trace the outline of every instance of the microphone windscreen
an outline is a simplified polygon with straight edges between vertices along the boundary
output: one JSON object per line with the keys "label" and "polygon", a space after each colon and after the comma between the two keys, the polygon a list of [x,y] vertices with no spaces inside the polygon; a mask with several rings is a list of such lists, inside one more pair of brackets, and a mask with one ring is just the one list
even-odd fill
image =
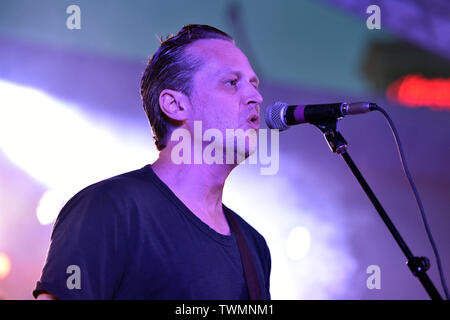
{"label": "microphone windscreen", "polygon": [[265,119],[267,126],[271,129],[278,129],[281,131],[285,130],[289,127],[287,126],[284,120],[284,115],[285,109],[288,105],[287,103],[281,102],[276,102],[267,107],[265,115]]}

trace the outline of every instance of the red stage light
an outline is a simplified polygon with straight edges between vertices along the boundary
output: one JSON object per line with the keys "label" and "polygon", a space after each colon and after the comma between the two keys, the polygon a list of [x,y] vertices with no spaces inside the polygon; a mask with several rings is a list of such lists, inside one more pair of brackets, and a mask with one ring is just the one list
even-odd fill
{"label": "red stage light", "polygon": [[386,93],[389,100],[410,107],[429,107],[435,110],[450,110],[450,79],[441,78],[429,79],[425,78],[421,75],[408,75],[399,79],[389,86]]}

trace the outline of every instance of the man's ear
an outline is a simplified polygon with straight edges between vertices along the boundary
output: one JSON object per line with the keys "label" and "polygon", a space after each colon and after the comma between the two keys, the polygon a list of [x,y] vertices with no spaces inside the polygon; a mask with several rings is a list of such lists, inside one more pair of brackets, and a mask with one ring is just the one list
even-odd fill
{"label": "man's ear", "polygon": [[187,104],[186,106],[188,100],[185,94],[182,93],[182,92],[169,89],[164,89],[161,93],[159,97],[159,102],[162,112],[170,119],[183,122],[187,119]]}

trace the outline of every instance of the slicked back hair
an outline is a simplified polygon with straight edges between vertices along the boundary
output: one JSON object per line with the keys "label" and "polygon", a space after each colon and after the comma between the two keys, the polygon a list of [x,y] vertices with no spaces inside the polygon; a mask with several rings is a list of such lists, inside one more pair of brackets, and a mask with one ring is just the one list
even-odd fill
{"label": "slicked back hair", "polygon": [[167,145],[169,136],[174,128],[174,124],[170,120],[161,110],[159,102],[159,96],[164,89],[170,89],[182,92],[189,97],[192,91],[192,80],[195,73],[200,69],[202,62],[200,58],[185,52],[187,46],[198,40],[205,39],[220,39],[233,42],[233,39],[226,33],[213,27],[206,25],[191,24],[182,27],[178,34],[168,36],[166,40],[162,41],[160,46],[149,60],[141,80],[141,97],[143,101],[143,106],[153,131],[156,146],[158,150],[164,149]]}

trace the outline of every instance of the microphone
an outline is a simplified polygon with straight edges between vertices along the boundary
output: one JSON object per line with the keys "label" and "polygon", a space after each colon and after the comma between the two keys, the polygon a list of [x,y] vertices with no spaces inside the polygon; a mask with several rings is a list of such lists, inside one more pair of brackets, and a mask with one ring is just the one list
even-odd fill
{"label": "microphone", "polygon": [[377,104],[369,102],[338,103],[307,105],[289,105],[283,102],[275,102],[266,108],[265,119],[267,126],[271,129],[278,129],[281,131],[288,129],[292,125],[307,123],[313,124],[326,119],[335,119],[343,117],[347,115],[361,114],[377,109]]}

